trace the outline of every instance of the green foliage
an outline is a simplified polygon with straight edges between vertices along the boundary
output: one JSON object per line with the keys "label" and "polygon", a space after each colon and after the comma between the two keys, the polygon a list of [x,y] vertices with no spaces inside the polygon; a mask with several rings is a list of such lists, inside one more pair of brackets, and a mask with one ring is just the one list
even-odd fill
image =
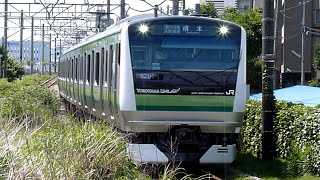
{"label": "green foliage", "polygon": [[39,177],[45,177],[45,179],[116,179],[122,177],[128,177],[128,179],[141,179],[142,176],[129,159],[126,152],[125,140],[111,128],[102,124],[91,122],[77,123],[72,119],[64,119],[58,120],[44,126],[34,135],[28,140],[28,144],[25,144],[21,149],[19,157],[21,157],[20,161],[26,163],[30,162],[35,169],[30,169],[28,173],[31,179]]}
{"label": "green foliage", "polygon": [[247,57],[248,59],[252,59],[256,58],[261,55],[262,45],[262,9],[251,9],[245,12],[241,13],[235,8],[227,8],[222,16],[222,19],[237,23],[238,24],[242,26],[246,31],[247,35]]}
{"label": "green foliage", "polygon": [[254,92],[261,92],[262,78],[262,71],[261,60],[257,57],[259,57],[262,51],[262,9],[251,9],[241,14],[236,8],[227,8],[222,16],[222,19],[234,22],[240,25],[246,30],[247,38],[247,81],[250,85],[250,89]]}
{"label": "green foliage", "polygon": [[314,55],[313,68],[316,70],[320,70],[320,44],[315,44],[314,47]]}
{"label": "green foliage", "polygon": [[309,81],[309,86],[316,87],[320,87],[320,81],[318,79],[314,79]]}
{"label": "green foliage", "polygon": [[201,4],[200,8],[200,12],[201,14],[205,14],[208,17],[213,18],[217,18],[218,16],[218,14],[213,2],[207,2],[203,4]]}
{"label": "green foliage", "polygon": [[[17,62],[12,58],[7,56],[7,54],[6,50],[2,47],[0,47],[0,54],[4,55],[5,58],[6,56],[7,62],[7,69],[6,74],[7,72],[7,78],[10,83],[18,78],[20,78],[23,74],[24,76],[25,71],[21,63]],[[2,65],[1,69],[5,68],[4,67],[4,63],[2,63]]]}
{"label": "green foliage", "polygon": [[45,85],[40,84],[46,79],[50,76],[25,76],[20,80],[18,80],[11,83],[3,79],[0,80],[0,116],[8,119],[13,118],[19,121],[28,117],[29,118],[35,120],[35,119],[40,120],[41,118],[50,117],[56,110],[58,108],[59,102],[52,94]]}
{"label": "green foliage", "polygon": [[[274,120],[274,126],[276,149],[277,156],[288,160],[288,170],[290,170],[291,175],[299,175],[307,173],[313,173],[320,176],[320,109],[316,107],[314,108],[309,107],[298,104],[276,101],[276,114]],[[260,157],[261,153],[261,139],[262,135],[261,118],[261,101],[248,101],[246,106],[245,117],[241,131],[242,140],[242,152],[250,153],[256,156]]]}

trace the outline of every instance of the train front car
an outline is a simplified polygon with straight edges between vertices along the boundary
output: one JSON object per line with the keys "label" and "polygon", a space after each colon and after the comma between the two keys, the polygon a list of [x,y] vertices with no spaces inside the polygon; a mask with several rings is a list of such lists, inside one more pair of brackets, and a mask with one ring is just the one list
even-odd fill
{"label": "train front car", "polygon": [[243,117],[246,95],[246,38],[245,31],[238,25],[222,20],[197,17],[161,17],[131,22],[128,26],[128,32],[122,32],[123,36],[127,36],[128,41],[121,48],[127,52],[121,56],[129,61],[121,61],[120,90],[119,103],[127,131],[135,132],[136,135],[128,146],[135,160],[142,162],[165,162],[173,160],[182,161],[196,161],[202,164],[221,163],[230,163],[235,159],[237,139]]}

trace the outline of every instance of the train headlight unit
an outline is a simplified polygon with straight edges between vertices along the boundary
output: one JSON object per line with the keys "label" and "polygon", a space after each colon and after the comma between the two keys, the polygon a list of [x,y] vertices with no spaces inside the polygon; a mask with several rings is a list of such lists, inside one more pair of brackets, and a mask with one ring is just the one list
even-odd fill
{"label": "train headlight unit", "polygon": [[224,36],[228,34],[229,32],[229,28],[223,25],[219,27],[219,31],[220,35]]}
{"label": "train headlight unit", "polygon": [[143,34],[147,33],[149,29],[149,27],[147,25],[143,24],[141,24],[139,28],[139,31]]}

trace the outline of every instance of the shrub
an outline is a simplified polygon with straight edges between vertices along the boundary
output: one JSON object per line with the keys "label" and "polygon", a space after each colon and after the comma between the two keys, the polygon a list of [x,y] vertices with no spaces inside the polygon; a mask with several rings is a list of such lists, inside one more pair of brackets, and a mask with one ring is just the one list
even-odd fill
{"label": "shrub", "polygon": [[[276,156],[287,159],[289,164],[288,169],[294,170],[293,173],[299,175],[302,173],[312,173],[320,175],[320,109],[317,107],[314,108],[305,106],[300,104],[296,104],[278,101],[276,103],[276,111],[274,121],[274,130],[275,136],[274,138],[276,146]],[[241,135],[243,140],[242,148],[242,152],[250,153],[259,157],[261,154],[262,149],[261,144],[261,136],[262,138],[261,129],[261,101],[248,101],[246,105],[245,117],[241,131]],[[296,167],[302,168],[301,171],[296,171]]]}

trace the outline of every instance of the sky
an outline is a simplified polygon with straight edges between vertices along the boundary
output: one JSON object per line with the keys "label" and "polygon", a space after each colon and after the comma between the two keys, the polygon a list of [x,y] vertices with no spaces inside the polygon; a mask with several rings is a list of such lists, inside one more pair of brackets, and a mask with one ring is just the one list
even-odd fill
{"label": "sky", "polygon": [[[47,3],[56,3],[58,0],[8,0],[8,13],[9,11],[8,18],[9,16],[8,25],[8,41],[13,40],[20,40],[19,29],[19,25],[20,23],[18,18],[20,15],[19,10],[23,10],[26,15],[32,15],[32,13],[29,14],[30,11],[34,13],[40,11],[45,12],[45,10],[41,10],[45,7],[40,2]],[[145,0],[146,2],[139,0],[124,0],[129,5],[126,8],[130,7],[128,14],[131,16],[136,15],[142,13],[134,10],[144,11],[153,8],[147,3],[154,5],[162,3],[165,0]],[[106,0],[59,0],[59,3],[81,3],[88,2],[91,4],[106,4]],[[2,4],[0,4],[0,37],[4,36],[4,0],[2,0]],[[23,34],[24,40],[30,40],[31,31],[30,29],[31,23],[31,19],[25,19],[24,24],[27,28],[25,29]],[[34,24],[36,25],[35,39],[40,39],[41,29],[41,24],[46,23],[45,21],[35,20]],[[186,0],[186,8],[194,8],[195,4],[201,0]],[[167,0],[160,6],[165,12],[168,5],[172,8],[172,1]],[[15,3],[27,3],[31,3],[35,2],[40,4],[33,4],[29,6],[25,5],[12,4]],[[119,4],[121,0],[111,0],[111,4]],[[116,8],[113,13],[120,15],[120,8]],[[115,8],[117,6],[111,6],[111,9]],[[111,16],[111,18],[116,18],[116,16]],[[89,11],[95,11],[95,8]],[[153,13],[152,9],[149,13]],[[40,17],[40,14],[35,15]],[[75,10],[78,12],[81,10]],[[68,16],[71,14],[65,14]]]}

